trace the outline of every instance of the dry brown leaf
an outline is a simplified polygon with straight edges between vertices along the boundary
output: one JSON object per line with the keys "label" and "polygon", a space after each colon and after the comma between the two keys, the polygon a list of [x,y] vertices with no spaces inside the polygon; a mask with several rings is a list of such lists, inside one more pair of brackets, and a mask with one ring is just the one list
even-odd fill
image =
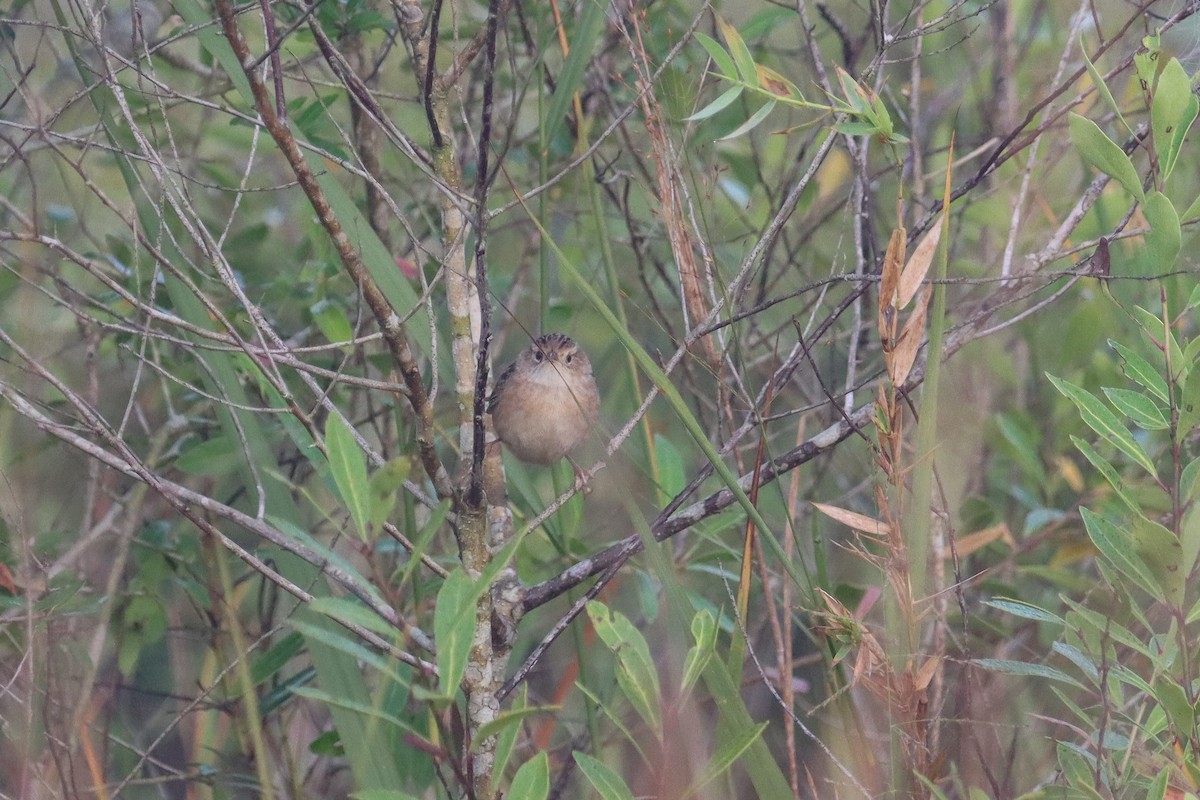
{"label": "dry brown leaf", "polygon": [[[965,557],[998,540],[1003,541],[1011,546],[1015,544],[1008,526],[1004,523],[1000,523],[964,536],[956,540],[955,549],[959,557]],[[951,557],[952,553],[946,552],[946,558]]]}
{"label": "dry brown leaf", "polygon": [[943,225],[940,219],[915,248],[901,274],[897,291],[897,306],[902,309],[906,307],[918,291],[931,265],[937,250]]}
{"label": "dry brown leaf", "polygon": [[892,232],[882,265],[879,299],[879,307],[878,324],[880,337],[884,344],[885,350],[889,349],[891,342],[895,335],[896,316],[893,304],[906,250],[906,232],[904,228],[897,228]]}
{"label": "dry brown leaf", "polygon": [[813,502],[812,505],[818,510],[835,520],[853,529],[875,536],[886,536],[888,529],[887,524],[883,522],[867,516],[831,505]]}
{"label": "dry brown leaf", "polygon": [[926,286],[922,291],[913,312],[909,317],[892,351],[885,354],[885,361],[892,384],[900,387],[907,378],[912,368],[923,337],[929,302],[932,295],[932,286]]}
{"label": "dry brown leaf", "polygon": [[914,689],[919,692],[923,691],[927,688],[935,673],[937,668],[940,664],[941,660],[940,656],[933,656],[928,659],[917,669],[913,675],[913,679]]}

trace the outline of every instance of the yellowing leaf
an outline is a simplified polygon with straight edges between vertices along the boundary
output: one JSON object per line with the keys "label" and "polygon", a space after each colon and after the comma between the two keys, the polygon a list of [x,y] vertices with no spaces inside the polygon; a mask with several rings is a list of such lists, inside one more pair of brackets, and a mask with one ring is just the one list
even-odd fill
{"label": "yellowing leaf", "polygon": [[835,520],[853,529],[875,536],[885,536],[889,530],[886,523],[867,516],[831,505],[813,502],[812,505],[818,510]]}

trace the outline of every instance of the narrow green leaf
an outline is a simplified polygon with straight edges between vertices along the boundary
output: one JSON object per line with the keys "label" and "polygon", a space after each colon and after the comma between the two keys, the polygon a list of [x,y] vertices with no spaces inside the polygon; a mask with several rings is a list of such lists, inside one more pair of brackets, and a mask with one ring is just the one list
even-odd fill
{"label": "narrow green leaf", "polygon": [[685,661],[681,686],[681,695],[687,696],[706,667],[715,650],[717,630],[715,619],[710,611],[704,610],[696,613],[693,618],[691,630],[695,644],[689,649]]}
{"label": "narrow green leaf", "polygon": [[1099,675],[1099,671],[1094,662],[1081,651],[1077,648],[1073,646],[1060,641],[1055,641],[1052,646],[1052,650],[1065,657],[1073,663],[1090,678],[1094,680],[1098,679]]}
{"label": "narrow green leaf", "polygon": [[699,121],[713,116],[723,110],[735,101],[744,92],[744,87],[737,85],[725,91],[712,102],[700,110],[688,117],[683,121]]}
{"label": "narrow green leaf", "polygon": [[1065,625],[1065,620],[1054,614],[1034,605],[1020,601],[1002,598],[995,598],[983,602],[983,604],[1022,618],[1061,625]]}
{"label": "narrow green leaf", "polygon": [[1056,388],[1076,405],[1084,422],[1098,434],[1126,454],[1153,476],[1157,477],[1157,472],[1150,458],[1117,417],[1092,394],[1081,388],[1047,373],[1047,377]]}
{"label": "narrow green leaf", "polygon": [[1094,86],[1107,106],[1117,117],[1126,130],[1132,132],[1132,129],[1125,120],[1121,111],[1103,77],[1088,55],[1082,35],[1079,43],[1082,56],[1085,62],[1086,68]]}
{"label": "narrow green leaf", "polygon": [[620,775],[598,759],[579,751],[574,751],[573,756],[580,769],[603,800],[634,800],[634,795]]}
{"label": "narrow green leaf", "polygon": [[756,111],[749,119],[733,131],[721,137],[716,141],[726,141],[734,139],[748,132],[759,125],[774,109],[777,103],[775,100],[770,100]]}
{"label": "narrow green leaf", "polygon": [[551,713],[557,710],[560,706],[537,706],[535,707],[516,708],[501,713],[484,725],[479,728],[474,737],[475,741],[481,741],[489,737],[498,735],[512,726],[517,726],[526,719],[534,715]]}
{"label": "narrow green leaf", "polygon": [[[502,728],[497,734],[493,775],[499,777],[505,774],[521,728],[516,725]],[[523,712],[528,706],[528,683],[523,683],[519,694],[512,703],[509,713],[518,714]],[[481,730],[486,729],[486,724]]]}
{"label": "narrow green leaf", "polygon": [[724,774],[759,737],[767,727],[768,723],[764,722],[744,732],[742,736],[729,740],[712,757],[698,780],[683,795],[689,796],[700,791],[704,787]]}
{"label": "narrow green leaf", "polygon": [[1108,460],[1103,457],[1086,441],[1072,434],[1071,440],[1079,450],[1106,480],[1114,490],[1119,498],[1132,514],[1140,514],[1140,506],[1135,499],[1126,489],[1126,482]]}
{"label": "narrow green leaf", "polygon": [[386,638],[396,637],[399,632],[394,626],[359,601],[346,598],[321,597],[314,600],[308,605],[314,612],[325,615],[336,621],[352,623],[377,633]]}
{"label": "narrow green leaf", "polygon": [[437,647],[437,659],[439,678],[439,691],[443,697],[451,697],[457,690],[464,674],[474,632],[475,618],[474,610],[475,582],[459,567],[448,575],[438,593],[434,611],[434,630]]}
{"label": "narrow green leaf", "polygon": [[529,761],[522,765],[517,772],[505,796],[506,800],[544,800],[548,797],[550,789],[548,757],[546,751],[541,751]]}
{"label": "narrow green leaf", "polygon": [[1136,199],[1140,201],[1144,200],[1144,193],[1139,176],[1131,160],[1118,145],[1106,136],[1094,122],[1072,112],[1069,116],[1069,131],[1072,142],[1081,155],[1088,164],[1115,179]]}
{"label": "narrow green leaf", "polygon": [[703,33],[697,32],[694,37],[704,48],[716,66],[719,74],[724,77],[731,79],[737,79],[738,72],[734,60],[724,48],[716,41]]}
{"label": "narrow green leaf", "polygon": [[1150,569],[1136,552],[1130,535],[1115,524],[1085,508],[1081,508],[1081,515],[1089,535],[1100,554],[1123,575],[1156,599],[1165,601],[1165,595]]}
{"label": "narrow green leaf", "polygon": [[325,431],[326,445],[332,476],[344,503],[349,510],[360,536],[365,542],[368,538],[368,523],[370,512],[370,491],[365,457],[348,426],[339,415],[333,414],[327,420]]}
{"label": "narrow green leaf", "polygon": [[557,82],[546,115],[546,128],[544,140],[550,143],[564,124],[574,96],[581,87],[586,66],[590,61],[598,43],[602,42],[608,5],[597,0],[584,0],[579,5],[581,9],[576,30],[571,38],[567,58],[557,77]]}
{"label": "narrow green leaf", "polygon": [[1105,387],[1102,391],[1116,409],[1137,426],[1147,431],[1156,430],[1166,430],[1169,426],[1169,422],[1160,407],[1149,397],[1143,393],[1131,390]]}
{"label": "narrow green leaf", "polygon": [[1171,722],[1171,729],[1177,738],[1185,739],[1192,731],[1195,720],[1195,710],[1189,701],[1183,688],[1174,680],[1160,674],[1155,679],[1152,684],[1154,690],[1153,697],[1167,714]]}
{"label": "narrow green leaf", "polygon": [[1142,386],[1153,394],[1156,398],[1164,403],[1169,403],[1169,397],[1167,384],[1161,373],[1157,370],[1145,359],[1129,348],[1117,341],[1110,339],[1107,343],[1116,350],[1122,359],[1122,370],[1126,377]]}
{"label": "narrow green leaf", "polygon": [[297,687],[294,691],[296,695],[308,698],[329,706],[336,706],[366,717],[374,718],[394,726],[408,735],[417,737],[420,741],[427,741],[426,737],[422,736],[418,730],[405,721],[378,708],[338,697],[327,692],[306,687]]}
{"label": "narrow green leaf", "polygon": [[738,75],[743,82],[754,88],[758,87],[758,75],[754,60],[747,46],[738,31],[720,15],[714,15],[720,32],[736,65]]}
{"label": "narrow green leaf", "polygon": [[990,671],[1017,676],[1045,678],[1065,683],[1081,688],[1086,688],[1081,683],[1066,673],[1047,665],[1002,659],[988,659],[974,659],[970,662],[974,665]]}
{"label": "narrow green leaf", "polygon": [[1159,191],[1153,191],[1146,198],[1143,212],[1150,226],[1145,239],[1151,274],[1160,274],[1172,270],[1182,246],[1182,231],[1178,215],[1169,199]]}
{"label": "narrow green leaf", "polygon": [[370,499],[370,514],[369,521],[373,530],[378,529],[389,517],[396,503],[398,494],[411,469],[411,461],[407,458],[392,458],[372,474],[369,481]]}

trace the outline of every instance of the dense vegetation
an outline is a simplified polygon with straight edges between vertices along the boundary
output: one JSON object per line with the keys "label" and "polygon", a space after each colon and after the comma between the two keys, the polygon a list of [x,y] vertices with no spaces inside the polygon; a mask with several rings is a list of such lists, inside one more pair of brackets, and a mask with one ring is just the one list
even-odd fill
{"label": "dense vegetation", "polygon": [[[0,19],[0,797],[710,798],[1003,797],[1179,798],[1200,793],[1200,595],[1192,578],[1200,548],[1200,297],[1190,223],[1200,215],[1200,155],[1193,140],[1200,5],[1191,0],[564,3],[421,1],[13,0]],[[523,465],[494,444],[485,402],[497,374],[538,332],[565,331],[589,354],[601,389],[601,420],[571,465]]]}

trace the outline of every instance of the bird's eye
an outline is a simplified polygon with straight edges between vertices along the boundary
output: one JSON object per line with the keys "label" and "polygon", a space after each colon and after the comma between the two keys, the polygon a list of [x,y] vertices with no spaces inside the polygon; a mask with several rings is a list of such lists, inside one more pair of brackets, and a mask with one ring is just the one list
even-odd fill
{"label": "bird's eye", "polygon": [[543,359],[543,353],[539,350],[535,350],[534,354],[534,358],[536,362],[540,363]]}
{"label": "bird's eye", "polygon": [[568,354],[565,359],[566,364],[571,364],[573,359],[573,354]]}

